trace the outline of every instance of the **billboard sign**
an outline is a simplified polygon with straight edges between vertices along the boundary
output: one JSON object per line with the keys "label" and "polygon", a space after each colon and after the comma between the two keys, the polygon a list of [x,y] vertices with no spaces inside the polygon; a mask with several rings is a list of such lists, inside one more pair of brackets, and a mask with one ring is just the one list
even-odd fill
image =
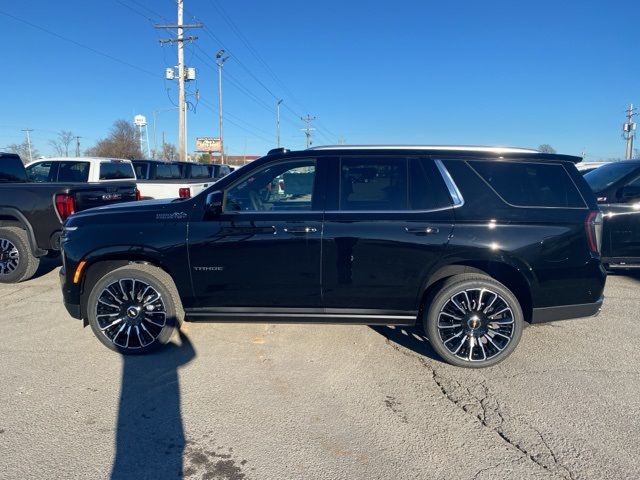
{"label": "billboard sign", "polygon": [[211,137],[200,137],[196,139],[196,151],[201,152],[206,152],[210,153],[215,152],[220,152],[220,146],[221,148],[220,139]]}

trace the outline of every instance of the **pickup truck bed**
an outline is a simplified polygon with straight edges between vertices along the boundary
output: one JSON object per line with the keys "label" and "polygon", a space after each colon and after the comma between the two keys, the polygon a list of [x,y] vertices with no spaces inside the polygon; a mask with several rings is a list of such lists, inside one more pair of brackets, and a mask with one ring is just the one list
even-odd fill
{"label": "pickup truck bed", "polygon": [[60,249],[59,241],[63,222],[68,215],[83,210],[114,203],[136,200],[136,183],[128,181],[104,183],[33,183],[26,181],[26,174],[21,160],[17,155],[0,153],[0,283],[12,283],[28,279],[35,273],[40,257]]}

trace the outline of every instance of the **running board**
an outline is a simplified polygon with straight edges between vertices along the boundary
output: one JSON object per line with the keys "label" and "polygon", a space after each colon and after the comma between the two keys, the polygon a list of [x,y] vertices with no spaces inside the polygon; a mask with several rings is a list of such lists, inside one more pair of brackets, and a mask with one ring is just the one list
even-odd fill
{"label": "running board", "polygon": [[304,311],[274,311],[270,308],[260,309],[251,308],[244,311],[235,308],[226,310],[218,309],[213,310],[203,309],[185,309],[185,321],[194,322],[208,322],[241,323],[253,322],[260,323],[296,323],[301,324],[312,323],[335,324],[372,325],[385,325],[412,326],[416,324],[417,312],[387,313],[360,313],[342,312],[338,313],[334,311],[329,312],[320,310],[315,312],[305,311],[311,309],[296,309]]}

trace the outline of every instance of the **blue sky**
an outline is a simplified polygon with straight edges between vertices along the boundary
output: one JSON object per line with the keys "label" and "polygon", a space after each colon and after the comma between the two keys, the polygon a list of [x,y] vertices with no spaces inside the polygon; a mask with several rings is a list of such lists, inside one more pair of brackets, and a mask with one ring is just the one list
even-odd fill
{"label": "blue sky", "polygon": [[[189,150],[193,149],[195,136],[217,136],[217,77],[212,56],[222,47],[232,53],[224,68],[225,141],[231,154],[262,154],[275,145],[275,97],[285,99],[282,114],[282,144],[292,148],[304,148],[301,115],[317,116],[314,144],[337,143],[341,136],[348,143],[429,143],[494,144],[536,147],[547,142],[563,153],[580,154],[584,149],[591,160],[624,155],[621,127],[628,102],[640,104],[640,63],[638,57],[640,2],[625,0],[616,3],[597,1],[399,1],[395,2],[327,0],[320,2],[281,1],[185,0],[185,21],[201,20],[207,28],[190,32],[199,36],[195,46],[186,46],[187,65],[197,68],[198,80],[189,84],[189,91],[200,90],[201,100],[188,118]],[[169,35],[152,27],[153,22],[175,21],[176,9],[174,0],[144,0],[64,1],[24,0],[0,5],[1,10],[142,69],[124,65],[0,14],[0,25],[4,38],[1,91],[0,147],[23,140],[22,128],[33,128],[33,142],[42,153],[52,153],[46,142],[61,128],[81,135],[83,148],[105,136],[114,120],[142,113],[151,120],[153,110],[166,110],[157,114],[158,143],[163,130],[171,143],[177,141],[177,112],[170,109],[177,96],[176,82],[164,81],[164,68],[176,64],[176,48],[159,44],[158,39]]]}

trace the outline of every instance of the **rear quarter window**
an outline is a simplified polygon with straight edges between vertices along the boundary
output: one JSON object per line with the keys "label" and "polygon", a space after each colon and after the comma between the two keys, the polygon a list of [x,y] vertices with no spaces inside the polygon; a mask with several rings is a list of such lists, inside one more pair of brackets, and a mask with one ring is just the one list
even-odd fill
{"label": "rear quarter window", "polygon": [[560,164],[498,161],[469,161],[468,163],[475,172],[483,178],[498,195],[507,202],[515,206],[533,207],[582,208],[586,206],[580,194],[565,168]]}
{"label": "rear quarter window", "polygon": [[100,165],[100,169],[99,180],[112,180],[135,179],[135,175],[131,164],[127,162],[102,162]]}
{"label": "rear quarter window", "polygon": [[87,162],[60,162],[59,164],[57,182],[84,183],[88,181],[90,164]]}

